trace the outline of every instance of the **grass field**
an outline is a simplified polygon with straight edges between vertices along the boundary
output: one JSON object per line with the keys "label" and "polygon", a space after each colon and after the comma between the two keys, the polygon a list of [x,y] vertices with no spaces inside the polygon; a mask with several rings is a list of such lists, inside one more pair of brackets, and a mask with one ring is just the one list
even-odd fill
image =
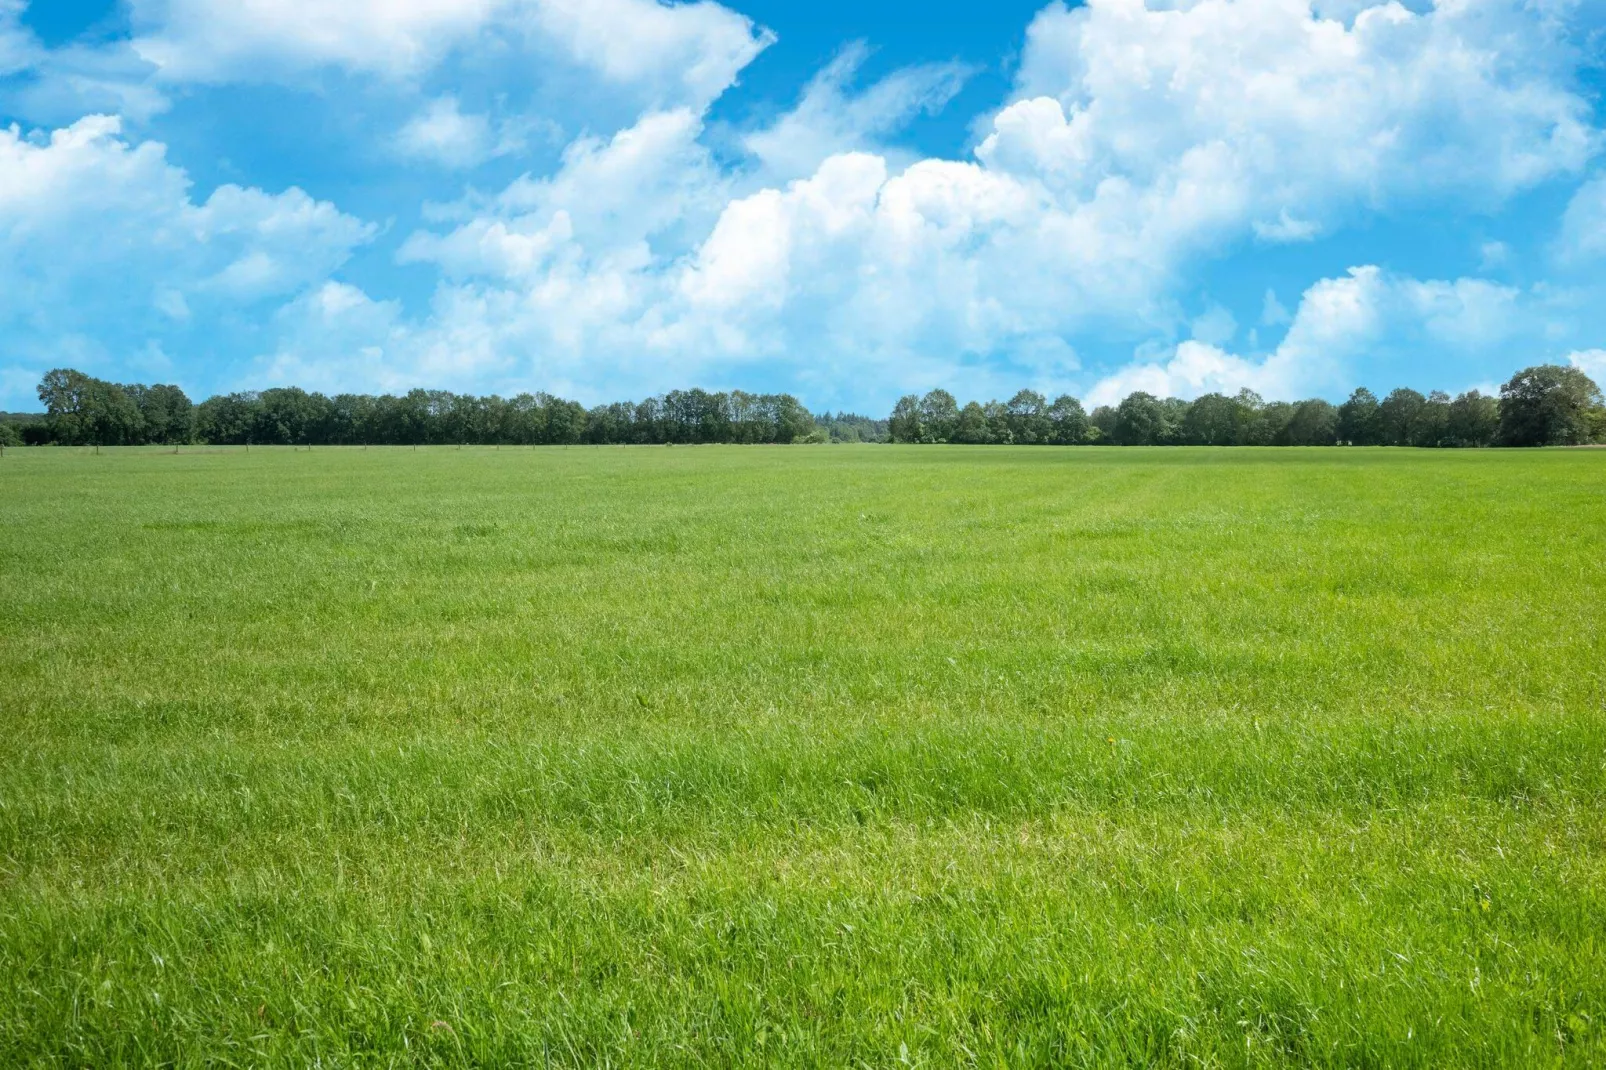
{"label": "grass field", "polygon": [[0,1064],[967,1065],[1601,1066],[1606,1045],[1606,452],[702,447],[665,449],[9,451],[0,463]]}

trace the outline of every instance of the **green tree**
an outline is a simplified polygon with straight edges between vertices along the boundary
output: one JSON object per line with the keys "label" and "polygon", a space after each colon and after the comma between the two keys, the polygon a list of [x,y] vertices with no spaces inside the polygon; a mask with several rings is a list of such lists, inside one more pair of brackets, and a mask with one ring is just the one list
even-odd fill
{"label": "green tree", "polygon": [[1320,399],[1309,399],[1295,405],[1286,424],[1279,431],[1276,438],[1276,444],[1294,446],[1334,446],[1338,440],[1339,412],[1331,403]]}
{"label": "green tree", "polygon": [[1437,448],[1445,445],[1447,440],[1451,401],[1449,395],[1442,391],[1431,391],[1418,411],[1411,430],[1411,444],[1420,447]]}
{"label": "green tree", "polygon": [[1049,416],[1047,399],[1041,394],[1026,388],[1016,393],[1007,404],[1007,424],[1011,440],[1017,444],[1040,444],[1050,442],[1053,437],[1053,426]]}
{"label": "green tree", "polygon": [[1357,446],[1371,446],[1379,444],[1382,439],[1382,422],[1379,401],[1369,389],[1363,387],[1355,390],[1348,399],[1338,408],[1338,437],[1340,441]]}
{"label": "green tree", "polygon": [[1265,415],[1265,403],[1261,395],[1246,387],[1241,389],[1232,399],[1236,407],[1235,417],[1237,428],[1234,445],[1269,445],[1275,429],[1269,428]]}
{"label": "green tree", "polygon": [[196,437],[207,443],[221,445],[237,445],[249,443],[256,423],[257,395],[253,393],[234,393],[211,397],[197,406],[195,418]]}
{"label": "green tree", "polygon": [[1595,432],[1593,412],[1602,405],[1602,395],[1597,385],[1580,369],[1555,365],[1540,365],[1521,370],[1500,389],[1498,442],[1508,446],[1578,445],[1592,441]]}
{"label": "green tree", "polygon": [[1184,444],[1200,446],[1225,446],[1235,444],[1240,436],[1241,406],[1238,402],[1219,393],[1209,393],[1197,398],[1191,405],[1181,423],[1180,432]]}
{"label": "green tree", "polygon": [[1472,448],[1489,446],[1494,442],[1499,429],[1499,407],[1497,399],[1473,389],[1458,396],[1450,403],[1445,434],[1445,444],[1453,447]]}
{"label": "green tree", "polygon": [[1115,439],[1115,431],[1118,421],[1117,408],[1105,405],[1096,407],[1089,416],[1088,442],[1093,443],[1113,443]]}
{"label": "green tree", "polygon": [[889,436],[894,443],[919,443],[923,437],[923,428],[920,412],[920,405],[918,396],[912,394],[901,397],[895,405],[889,420]]}
{"label": "green tree", "polygon": [[1169,414],[1164,403],[1153,395],[1140,391],[1130,395],[1117,406],[1113,438],[1116,444],[1126,446],[1149,445],[1161,444],[1170,436],[1171,430],[1168,420]]}
{"label": "green tree", "polygon": [[1392,391],[1379,405],[1380,444],[1395,446],[1407,446],[1413,444],[1417,428],[1418,417],[1427,399],[1420,393],[1410,388],[1400,388]]}
{"label": "green tree", "polygon": [[189,397],[177,385],[157,384],[146,389],[137,401],[141,413],[145,441],[152,443],[174,445],[190,442],[194,434],[194,407]]}
{"label": "green tree", "polygon": [[1061,395],[1049,406],[1047,414],[1050,427],[1050,441],[1057,445],[1080,445],[1089,441],[1090,425],[1087,415],[1080,401],[1068,395]]}
{"label": "green tree", "polygon": [[926,394],[920,401],[920,413],[922,428],[922,442],[949,442],[956,432],[959,418],[959,407],[953,395],[942,389],[934,389]]}
{"label": "green tree", "polygon": [[142,426],[139,410],[123,388],[116,384],[94,378],[72,369],[55,369],[45,375],[38,388],[38,396],[46,408],[46,418],[55,442],[71,445],[120,445],[137,441]]}
{"label": "green tree", "polygon": [[983,444],[990,441],[989,429],[987,416],[981,404],[971,400],[960,411],[951,441],[964,444]]}

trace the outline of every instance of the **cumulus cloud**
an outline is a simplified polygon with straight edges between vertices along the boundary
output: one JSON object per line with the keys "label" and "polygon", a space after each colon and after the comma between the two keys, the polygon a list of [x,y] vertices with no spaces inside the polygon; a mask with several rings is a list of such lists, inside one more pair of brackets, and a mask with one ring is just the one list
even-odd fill
{"label": "cumulus cloud", "polygon": [[433,64],[447,51],[479,31],[499,5],[499,0],[348,0],[334,4],[318,0],[240,0],[222,5],[208,0],[132,0],[132,18],[138,32],[133,47],[173,81],[225,82],[329,64],[394,76],[416,74]]}
{"label": "cumulus cloud", "polygon": [[343,0],[242,0],[224,5],[208,0],[133,0],[134,50],[157,67],[164,80],[215,83],[293,77],[321,67],[337,67],[390,79],[417,78],[457,51],[504,47],[544,52],[580,66],[613,83],[635,87],[653,102],[706,104],[730,86],[738,73],[774,38],[745,17],[713,2],[667,5],[654,0]]}
{"label": "cumulus cloud", "polygon": [[48,349],[63,332],[63,312],[70,314],[73,332],[91,352],[136,338],[141,346],[168,328],[191,321],[197,309],[237,308],[284,296],[323,280],[374,234],[374,228],[294,188],[276,195],[232,185],[220,186],[201,204],[191,199],[188,174],[168,162],[163,144],[124,140],[117,118],[93,115],[46,135],[24,136],[17,127],[0,131],[0,273],[0,321],[10,330],[13,349]]}
{"label": "cumulus cloud", "polygon": [[[329,276],[372,229],[294,189],[277,195],[225,186],[199,205],[159,145],[129,143],[102,119],[67,128],[62,149],[12,134],[9,151],[84,156],[56,193],[76,221],[104,200],[104,244],[46,262],[50,197],[21,213],[7,256],[34,258],[46,285],[81,285],[104,263],[150,265],[149,315],[202,330],[210,303],[272,300],[284,307],[262,331],[265,367],[315,377],[326,364],[372,382],[534,383],[592,396],[606,384],[652,389],[714,368],[761,368],[792,383],[851,383],[860,397],[933,381],[1068,383],[1093,343],[1166,355],[1133,363],[1094,389],[1187,393],[1239,384],[1278,394],[1334,389],[1414,345],[1477,355],[1526,331],[1557,353],[1574,344],[1579,311],[1598,295],[1584,286],[1517,289],[1482,280],[1416,281],[1369,266],[1310,285],[1292,316],[1268,291],[1256,330],[1284,338],[1269,352],[1199,292],[1200,268],[1227,255],[1319,240],[1376,213],[1494,210],[1526,189],[1583,174],[1599,143],[1552,5],[1512,0],[1446,0],[1419,10],[1376,0],[1106,0],[1047,8],[1031,23],[1014,90],[978,127],[976,150],[965,159],[917,159],[893,147],[902,124],[951,100],[967,73],[952,64],[909,68],[858,89],[865,49],[847,48],[770,125],[727,140],[746,157],[733,165],[709,152],[709,108],[772,38],[745,17],[716,3],[670,4],[649,0],[239,0],[132,0],[136,53],[159,70],[158,84],[300,77],[329,67],[356,73],[410,101],[448,77],[474,109],[441,95],[386,135],[393,152],[453,168],[473,168],[511,145],[506,116],[519,108],[458,86],[454,74],[489,56],[528,79],[574,70],[630,102],[627,120],[584,127],[553,170],[431,208],[398,259],[435,270],[440,281],[426,310],[375,299]],[[1563,226],[1566,256],[1580,264],[1606,250],[1606,187],[1599,179],[1580,190]],[[0,1],[0,60],[32,44],[9,45]]]}
{"label": "cumulus cloud", "polygon": [[1440,357],[1444,366],[1461,369],[1455,378],[1435,385],[1444,386],[1481,381],[1490,357],[1505,359],[1516,340],[1543,337],[1547,307],[1543,297],[1482,279],[1424,280],[1391,275],[1374,266],[1355,267],[1342,277],[1321,280],[1305,292],[1284,339],[1273,351],[1262,356],[1239,355],[1195,339],[1183,343],[1161,360],[1137,361],[1099,380],[1087,394],[1090,405],[1113,404],[1134,391],[1191,399],[1207,392],[1233,393],[1246,387],[1274,399],[1293,399],[1339,392],[1371,377],[1385,389],[1414,382],[1427,357]]}

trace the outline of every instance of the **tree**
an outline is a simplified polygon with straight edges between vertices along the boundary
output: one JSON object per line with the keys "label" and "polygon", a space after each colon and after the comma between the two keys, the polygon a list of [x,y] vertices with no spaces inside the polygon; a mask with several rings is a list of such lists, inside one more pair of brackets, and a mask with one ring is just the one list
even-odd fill
{"label": "tree", "polygon": [[936,389],[927,393],[920,401],[920,412],[923,442],[949,442],[953,437],[958,426],[959,412],[957,403],[953,395],[942,389]]}
{"label": "tree", "polygon": [[1363,387],[1355,390],[1348,399],[1338,408],[1338,437],[1342,442],[1358,446],[1371,446],[1379,444],[1382,438],[1382,422],[1379,401],[1369,389]]}
{"label": "tree", "polygon": [[1057,445],[1081,445],[1088,441],[1091,428],[1088,418],[1080,401],[1068,395],[1060,395],[1049,407],[1047,414],[1050,427],[1050,441]]}
{"label": "tree", "polygon": [[1502,386],[1500,395],[1498,441],[1507,446],[1579,445],[1590,442],[1594,436],[1594,411],[1602,405],[1602,395],[1597,385],[1579,368],[1554,365],[1542,365],[1523,369]]}
{"label": "tree", "polygon": [[1274,416],[1268,416],[1266,403],[1258,393],[1246,387],[1241,389],[1232,399],[1236,406],[1237,431],[1235,445],[1269,445],[1282,425]]}
{"label": "tree", "polygon": [[16,425],[8,421],[0,421],[0,452],[7,448],[20,447],[23,443],[22,435]]}
{"label": "tree", "polygon": [[1052,422],[1049,416],[1047,401],[1043,395],[1034,391],[1023,389],[1016,393],[1007,404],[1007,425],[1012,441],[1017,444],[1037,444],[1049,442],[1053,436]]}
{"label": "tree", "polygon": [[196,435],[201,441],[213,444],[238,445],[248,443],[256,423],[257,397],[254,393],[235,393],[211,397],[197,407],[195,418]]}
{"label": "tree", "polygon": [[143,389],[136,399],[142,418],[144,440],[149,443],[175,445],[189,442],[194,435],[194,406],[182,389],[175,385],[158,384]]}
{"label": "tree", "polygon": [[1118,420],[1117,410],[1110,406],[1097,406],[1089,416],[1088,442],[1111,443],[1115,441],[1115,430]]}
{"label": "tree", "polygon": [[124,389],[119,385],[94,378],[72,369],[54,369],[42,379],[37,392],[47,411],[47,420],[55,441],[72,445],[121,445],[137,441],[141,426],[139,410]]}
{"label": "tree", "polygon": [[1407,388],[1400,388],[1392,391],[1379,406],[1380,443],[1385,445],[1404,446],[1413,444],[1418,417],[1427,399],[1417,391]]}
{"label": "tree", "polygon": [[1445,432],[1445,446],[1466,448],[1486,447],[1494,442],[1499,429],[1499,406],[1497,400],[1476,390],[1470,390],[1458,396],[1450,403]]}
{"label": "tree", "polygon": [[1238,402],[1219,393],[1210,393],[1197,398],[1191,405],[1182,421],[1180,429],[1182,441],[1188,445],[1205,446],[1226,446],[1235,444],[1239,439],[1241,420],[1241,407]]}
{"label": "tree", "polygon": [[1420,447],[1436,448],[1444,445],[1447,437],[1451,400],[1448,394],[1442,391],[1432,391],[1418,411],[1411,430],[1411,444]]}
{"label": "tree", "polygon": [[901,397],[895,405],[889,421],[889,436],[894,443],[917,443],[924,439],[919,397],[912,394]]}
{"label": "tree", "polygon": [[1127,396],[1116,409],[1113,439],[1118,445],[1129,446],[1162,444],[1171,434],[1171,427],[1167,420],[1170,414],[1162,401],[1151,394],[1140,391]]}
{"label": "tree", "polygon": [[972,401],[965,405],[960,412],[952,438],[953,442],[965,444],[984,444],[990,441],[987,415],[979,403]]}
{"label": "tree", "polygon": [[1295,404],[1287,423],[1280,429],[1276,440],[1279,445],[1300,446],[1331,446],[1338,442],[1339,411],[1326,400],[1312,399]]}

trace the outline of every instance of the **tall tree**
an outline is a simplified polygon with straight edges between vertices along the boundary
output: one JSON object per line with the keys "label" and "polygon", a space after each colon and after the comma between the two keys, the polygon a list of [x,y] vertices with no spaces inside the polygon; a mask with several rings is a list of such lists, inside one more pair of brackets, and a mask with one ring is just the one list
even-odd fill
{"label": "tall tree", "polygon": [[1498,400],[1473,389],[1456,397],[1450,404],[1446,428],[1445,444],[1454,447],[1486,447],[1494,442],[1499,429],[1499,407]]}
{"label": "tall tree", "polygon": [[957,427],[959,416],[959,407],[953,395],[942,389],[936,389],[929,392],[921,399],[920,410],[922,429],[922,441],[933,442],[946,442],[952,439]]}
{"label": "tall tree", "polygon": [[1080,401],[1068,395],[1060,395],[1050,405],[1047,414],[1051,429],[1051,441],[1058,445],[1083,445],[1089,440],[1090,426],[1088,417]]}
{"label": "tall tree", "polygon": [[1362,446],[1378,445],[1382,439],[1382,422],[1379,401],[1369,389],[1362,387],[1355,390],[1339,408],[1337,433],[1340,440],[1351,445]]}
{"label": "tall tree", "polygon": [[1238,402],[1219,393],[1208,393],[1194,400],[1181,424],[1181,437],[1184,444],[1202,446],[1224,446],[1236,444],[1239,436],[1241,407]]}
{"label": "tall tree", "polygon": [[1049,417],[1047,400],[1042,394],[1028,389],[1023,389],[1016,393],[1007,404],[1007,423],[1012,441],[1017,444],[1036,444],[1048,442],[1052,436],[1052,423]]}
{"label": "tall tree", "polygon": [[1418,391],[1407,388],[1399,388],[1392,391],[1379,406],[1380,442],[1385,445],[1404,446],[1413,444],[1418,417],[1427,399]]}
{"label": "tall tree", "polygon": [[194,433],[194,406],[181,388],[168,384],[156,384],[142,390],[135,400],[141,414],[143,438],[148,443],[174,445],[190,442]]}
{"label": "tall tree", "polygon": [[923,440],[924,432],[921,416],[920,400],[916,394],[902,396],[895,405],[889,421],[889,435],[893,442],[906,443],[917,443]]}
{"label": "tall tree", "polygon": [[1600,388],[1581,369],[1555,365],[1541,365],[1523,369],[1502,386],[1499,404],[1500,414],[1498,441],[1507,446],[1579,445],[1591,442],[1594,433],[1593,412],[1602,405]]}
{"label": "tall tree", "polygon": [[1339,411],[1329,402],[1319,399],[1310,399],[1295,405],[1288,421],[1279,431],[1276,440],[1278,445],[1301,446],[1331,446],[1338,442]]}

